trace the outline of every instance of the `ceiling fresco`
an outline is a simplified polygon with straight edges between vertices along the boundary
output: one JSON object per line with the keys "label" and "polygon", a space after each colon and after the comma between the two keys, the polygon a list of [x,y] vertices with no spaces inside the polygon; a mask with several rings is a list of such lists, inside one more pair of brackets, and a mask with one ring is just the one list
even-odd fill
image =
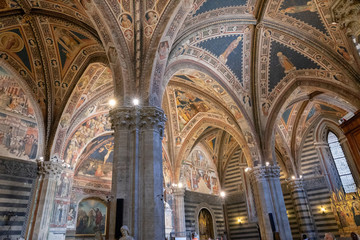
{"label": "ceiling fresco", "polygon": [[87,178],[92,181],[104,181],[102,180],[111,181],[112,179],[113,151],[114,149],[114,139],[112,135],[108,135],[98,137],[90,142],[86,147],[79,158],[79,161],[75,169],[75,174],[74,174],[76,178]]}
{"label": "ceiling fresco", "polygon": [[309,69],[320,69],[321,67],[316,63],[312,60],[304,56],[298,52],[276,41],[272,41],[271,46],[269,68],[272,71],[269,71],[269,81],[268,88],[270,93],[282,79],[289,73],[296,70]]}
{"label": "ceiling fresco", "polygon": [[238,6],[242,6],[246,5],[248,1],[246,0],[230,0],[226,1],[222,0],[204,0],[201,5],[198,6],[194,14],[193,13],[194,16],[210,11],[222,8]]}

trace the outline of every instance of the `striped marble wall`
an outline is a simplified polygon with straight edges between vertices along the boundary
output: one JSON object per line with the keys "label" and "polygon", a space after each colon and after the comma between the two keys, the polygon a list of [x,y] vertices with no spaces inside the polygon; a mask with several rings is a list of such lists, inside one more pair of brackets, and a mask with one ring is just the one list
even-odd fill
{"label": "striped marble wall", "polygon": [[[314,136],[314,132],[312,129],[307,136],[302,150],[301,161],[301,167],[304,178],[304,186],[307,192],[308,197],[315,223],[319,239],[323,238],[326,232],[331,232],[338,236],[339,236],[338,228],[331,206],[330,193],[324,176],[320,166],[320,161],[316,150],[314,144],[315,143]],[[324,214],[319,210],[323,206],[326,210],[326,214]]]}
{"label": "striped marble wall", "polygon": [[186,230],[192,232],[198,232],[197,220],[198,216],[197,215],[199,210],[204,207],[210,210],[214,215],[215,226],[216,230],[214,233],[218,235],[214,237],[220,236],[224,233],[225,229],[225,224],[223,214],[223,210],[222,199],[218,196],[206,194],[199,193],[190,191],[186,191],[184,199],[185,209],[185,216]]}
{"label": "striped marble wall", "polygon": [[[227,218],[229,229],[229,234],[230,239],[234,240],[241,239],[259,239],[259,236],[256,224],[252,223],[249,223],[248,218],[247,207],[244,193],[242,183],[241,173],[242,169],[241,169],[244,164],[240,164],[241,150],[240,148],[236,151],[235,151],[229,162],[225,171],[223,189],[227,193],[225,200],[226,206]],[[240,219],[241,223],[237,220]]]}
{"label": "striped marble wall", "polygon": [[[17,239],[25,236],[29,217],[30,209],[35,189],[37,174],[37,163],[3,158],[0,161],[0,239],[8,236],[12,239]],[[4,216],[12,216],[9,218]]]}
{"label": "striped marble wall", "polygon": [[293,238],[293,240],[300,240],[299,224],[298,223],[294,204],[291,195],[290,191],[287,190],[287,186],[283,186],[287,184],[285,183],[286,184],[282,184],[283,192],[284,199],[288,217],[291,230]]}

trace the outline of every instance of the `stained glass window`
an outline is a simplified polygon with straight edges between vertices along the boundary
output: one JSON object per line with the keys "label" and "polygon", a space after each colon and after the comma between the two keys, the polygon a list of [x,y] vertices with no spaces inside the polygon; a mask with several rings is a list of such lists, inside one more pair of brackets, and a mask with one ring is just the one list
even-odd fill
{"label": "stained glass window", "polygon": [[355,183],[348,164],[343,151],[337,137],[334,133],[330,131],[328,134],[328,144],[338,172],[344,189],[345,193],[356,192],[356,185]]}

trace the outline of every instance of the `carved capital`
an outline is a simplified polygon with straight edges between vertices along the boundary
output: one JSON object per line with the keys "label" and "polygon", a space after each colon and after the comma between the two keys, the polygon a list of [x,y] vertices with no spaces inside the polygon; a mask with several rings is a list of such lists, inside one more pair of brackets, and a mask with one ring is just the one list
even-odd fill
{"label": "carved capital", "polygon": [[174,196],[177,197],[184,197],[185,195],[185,188],[174,188],[173,191]]}
{"label": "carved capital", "polygon": [[303,181],[302,179],[293,179],[295,180],[291,180],[288,182],[288,186],[291,191],[297,191],[304,190],[304,186]]}
{"label": "carved capital", "polygon": [[52,177],[59,177],[63,171],[64,169],[64,168],[61,163],[49,161],[38,161],[38,174],[41,175]]}
{"label": "carved capital", "polygon": [[117,108],[110,111],[110,116],[113,130],[114,129],[121,130],[134,128],[137,124],[137,112],[136,108],[132,107],[124,107],[120,108]]}
{"label": "carved capital", "polygon": [[139,125],[140,129],[151,129],[159,132],[162,138],[163,134],[166,120],[167,120],[163,110],[159,108],[155,107],[144,107],[140,109],[139,117],[140,117],[139,121]]}
{"label": "carved capital", "polygon": [[280,168],[277,166],[258,166],[260,167],[255,167],[250,170],[250,173],[249,171],[251,181],[262,181],[268,179],[275,178],[279,178],[280,176]]}

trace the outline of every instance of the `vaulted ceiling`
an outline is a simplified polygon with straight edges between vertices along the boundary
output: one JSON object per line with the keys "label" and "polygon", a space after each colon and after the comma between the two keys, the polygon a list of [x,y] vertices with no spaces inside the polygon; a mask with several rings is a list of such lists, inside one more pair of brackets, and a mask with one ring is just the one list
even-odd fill
{"label": "vaulted ceiling", "polygon": [[[0,70],[2,76],[17,81],[32,101],[39,124],[44,128],[43,139],[45,155],[56,154],[62,158],[68,158],[67,147],[76,136],[77,129],[91,119],[97,121],[109,111],[105,104],[114,93],[120,103],[124,103],[125,96],[139,96],[145,104],[161,102],[168,117],[167,134],[169,143],[165,150],[171,160],[172,169],[179,169],[181,162],[196,144],[203,144],[223,166],[230,156],[222,156],[239,146],[243,150],[249,165],[255,165],[270,157],[274,146],[286,145],[294,159],[301,136],[321,117],[335,121],[346,113],[360,109],[359,93],[360,61],[355,48],[338,23],[334,23],[331,0],[186,0],[182,1],[156,0],[137,1],[123,0],[58,0],[1,0],[0,5]],[[78,155],[87,144],[74,150]],[[233,142],[228,146],[223,144],[230,138]],[[276,143],[272,140],[277,132]]]}

